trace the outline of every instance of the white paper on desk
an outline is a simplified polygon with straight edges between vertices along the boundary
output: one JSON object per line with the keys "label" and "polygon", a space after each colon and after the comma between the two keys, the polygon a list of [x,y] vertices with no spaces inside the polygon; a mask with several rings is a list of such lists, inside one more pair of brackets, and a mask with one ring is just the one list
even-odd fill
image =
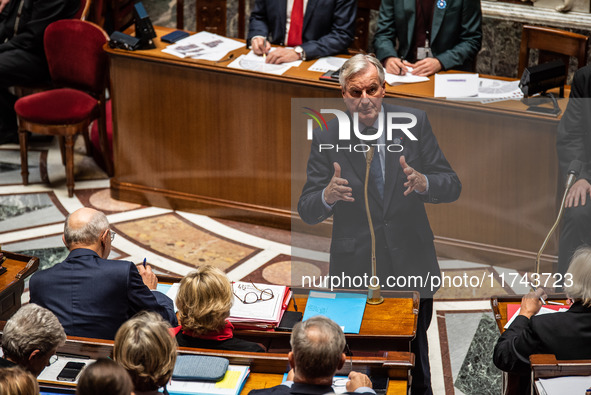
{"label": "white paper on desk", "polygon": [[437,97],[451,98],[466,97],[474,97],[478,95],[479,79],[478,74],[435,74],[435,83],[434,96]]}
{"label": "white paper on desk", "polygon": [[174,311],[177,312],[178,308],[176,304],[176,297],[180,288],[180,283],[174,283],[166,293],[166,297],[167,295],[173,301]]}
{"label": "white paper on desk", "polygon": [[[536,315],[542,315],[546,314],[563,312],[568,311],[568,308],[561,309],[557,310],[559,311],[547,308],[546,308],[542,306],[540,310]],[[507,329],[512,323],[520,313],[520,307],[506,324],[503,329]]]}
{"label": "white paper on desk", "polygon": [[85,363],[87,366],[96,361],[89,359],[73,358],[62,356],[60,354],[57,361],[44,369],[38,377],[38,381],[43,382],[47,382],[65,384],[76,384],[80,377],[81,373],[77,376],[75,382],[58,381],[57,377],[64,367],[68,362],[76,362]]}
{"label": "white paper on desk", "polygon": [[519,100],[523,98],[523,93],[519,87],[519,81],[507,81],[485,78],[479,78],[479,82],[478,95],[474,97],[454,98],[454,100],[465,101],[478,101],[484,104],[507,100]]}
{"label": "white paper on desk", "polygon": [[[234,61],[227,66],[233,68],[280,75],[284,74],[290,67],[298,67],[302,62],[301,60],[280,64],[271,64],[265,63],[265,57],[257,55],[251,50],[247,55],[241,55]],[[275,50],[275,47],[271,49],[271,51]]]}
{"label": "white paper on desk", "polygon": [[398,75],[387,73],[385,73],[385,78],[387,83],[392,86],[408,83],[415,83],[429,81],[428,77],[421,76],[417,76],[413,75],[411,69],[404,75]]}
{"label": "white paper on desk", "polygon": [[551,395],[574,394],[585,394],[585,392],[591,385],[591,376],[563,376],[565,377],[560,377],[544,379],[540,379],[536,382],[536,386],[540,394]]}
{"label": "white paper on desk", "polygon": [[235,50],[244,46],[244,44],[238,41],[212,33],[203,31],[198,33],[194,34],[166,47],[161,51],[183,58],[188,58],[212,60],[219,60],[226,56],[228,52]]}
{"label": "white paper on desk", "polygon": [[341,68],[344,63],[347,59],[335,57],[322,57],[317,60],[307,69],[310,71],[320,72],[324,73],[330,71],[335,71]]}

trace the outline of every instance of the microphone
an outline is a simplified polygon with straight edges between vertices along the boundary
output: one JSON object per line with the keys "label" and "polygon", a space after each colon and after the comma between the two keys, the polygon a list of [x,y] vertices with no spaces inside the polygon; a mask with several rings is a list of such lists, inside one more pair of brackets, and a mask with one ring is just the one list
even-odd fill
{"label": "microphone", "polygon": [[582,169],[583,165],[581,161],[574,159],[570,164],[567,171],[568,176],[567,179],[565,186],[566,190],[568,191],[576,179],[579,175]]}
{"label": "microphone", "polygon": [[565,185],[565,190],[561,202],[560,209],[555,222],[546,237],[536,257],[536,273],[540,276],[540,258],[550,238],[554,232],[558,225],[563,215],[566,198],[568,193],[574,182],[579,175],[583,167],[583,163],[579,160],[576,159],[570,162],[567,172],[568,176]]}
{"label": "microphone", "polygon": [[[368,197],[368,185],[370,169],[374,154],[375,146],[372,145],[366,155],[366,170],[364,188],[365,207],[369,225],[371,242],[371,260],[372,278],[377,276],[376,261],[375,234],[371,216]],[[367,304],[375,305],[380,304],[384,301],[380,294],[380,284],[374,287],[370,284],[368,290]]]}

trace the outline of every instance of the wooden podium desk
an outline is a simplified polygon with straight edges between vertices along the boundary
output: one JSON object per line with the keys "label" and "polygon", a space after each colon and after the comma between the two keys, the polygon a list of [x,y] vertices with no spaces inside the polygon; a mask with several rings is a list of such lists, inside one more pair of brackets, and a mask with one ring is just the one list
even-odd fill
{"label": "wooden podium desk", "polygon": [[21,298],[24,288],[24,279],[31,275],[38,269],[39,263],[39,258],[5,251],[1,251],[7,259],[2,264],[7,270],[4,274],[0,275],[0,320],[7,320],[21,307]]}
{"label": "wooden podium desk", "polygon": [[[359,334],[346,334],[347,343],[353,355],[379,355],[385,351],[410,351],[410,342],[416,335],[418,311],[420,301],[418,292],[404,291],[381,291],[385,301],[379,305],[366,305]],[[286,331],[247,329],[235,329],[236,337],[260,343],[264,345],[269,352],[288,352],[291,348],[289,342],[291,332]],[[304,312],[307,304],[309,289],[297,288],[292,288],[293,296],[288,306],[288,311],[297,311]],[[182,279],[175,276],[166,276],[159,275],[159,283],[175,283]],[[352,292],[347,290],[335,290],[335,292]]]}
{"label": "wooden podium desk", "polygon": [[[401,351],[410,351],[410,341],[415,338],[416,333],[419,302],[419,296],[417,292],[390,292],[382,291],[384,298],[384,303],[377,305],[366,305],[359,334],[346,334],[347,342],[353,355],[376,355],[388,350]],[[269,330],[271,331],[257,330],[234,330],[237,337],[264,344],[269,351],[286,352],[290,350],[289,340],[292,332]],[[308,296],[296,296],[294,298],[299,311],[304,312]],[[288,311],[294,311],[293,299],[288,307]]]}
{"label": "wooden podium desk", "polygon": [[[283,375],[288,369],[289,365],[287,354],[267,353],[254,353],[233,351],[213,350],[179,347],[179,354],[191,354],[224,357],[230,360],[230,364],[249,365],[251,372],[240,395],[247,395],[250,390],[271,387],[282,383]],[[384,352],[379,355],[369,357],[352,357],[352,364],[347,358],[347,362],[337,374],[346,375],[352,370],[365,373],[370,376],[388,376],[390,380],[387,391],[387,395],[400,395],[407,394],[410,377],[410,370],[414,365],[414,355],[409,352]],[[112,356],[113,341],[74,337],[68,337],[66,344],[57,351],[59,352],[93,359]],[[72,384],[54,381],[43,381],[41,385],[59,388],[72,388]]]}
{"label": "wooden podium desk", "polygon": [[[110,59],[111,87],[113,110],[115,175],[111,180],[112,198],[149,205],[198,212],[207,215],[289,228],[293,217],[293,230],[310,233],[330,234],[330,222],[310,228],[297,220],[296,203],[304,182],[310,143],[305,132],[307,117],[295,99],[306,98],[314,109],[315,100],[342,97],[338,84],[318,80],[321,73],[307,70],[314,61],[308,61],[280,76],[228,68],[229,63],[248,50],[243,47],[232,52],[233,59],[219,62],[178,58],[161,52],[165,45],[156,37],[156,49],[132,52],[105,47]],[[451,101],[433,98],[434,81],[432,77],[429,82],[387,87],[386,98],[396,103],[425,110],[442,149],[463,184],[461,198],[452,204],[428,205],[429,220],[434,231],[439,255],[509,266],[519,269],[532,262],[541,241],[554,220],[558,182],[558,168],[555,145],[557,118],[525,112],[526,106],[517,100],[486,104]],[[552,243],[543,257],[543,263],[551,262],[556,248]],[[159,37],[173,29],[155,27]],[[292,123],[303,133],[291,133]],[[563,109],[567,103],[564,98],[558,102]]]}
{"label": "wooden podium desk", "polygon": [[[500,334],[501,334],[505,331],[504,327],[507,323],[510,318],[507,315],[507,304],[521,304],[522,296],[517,296],[495,296],[491,297],[491,306]],[[551,301],[565,304],[566,308],[566,294],[550,294],[546,299],[546,301]]]}

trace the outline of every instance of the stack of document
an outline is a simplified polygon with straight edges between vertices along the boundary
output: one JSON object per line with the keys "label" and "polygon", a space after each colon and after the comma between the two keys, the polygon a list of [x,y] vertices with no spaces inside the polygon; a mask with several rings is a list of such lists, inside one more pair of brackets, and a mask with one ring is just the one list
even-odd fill
{"label": "stack of document", "polygon": [[[292,295],[291,289],[285,286],[281,286],[246,282],[235,282],[232,284],[234,293],[234,302],[228,319],[235,327],[242,328],[271,329],[277,327],[288,305]],[[253,303],[244,303],[244,300],[248,302],[253,301],[252,297],[260,299]],[[272,292],[273,297],[269,298],[270,292]]]}
{"label": "stack of document", "polygon": [[239,395],[250,372],[249,366],[233,365],[229,365],[228,369],[224,377],[219,382],[205,381],[192,381],[172,380],[166,387],[170,395],[191,395],[195,394],[206,395]]}
{"label": "stack of document", "polygon": [[162,52],[183,58],[201,59],[215,61],[220,60],[226,56],[228,52],[235,50],[244,46],[241,42],[208,32],[203,31],[192,35],[164,48]]}

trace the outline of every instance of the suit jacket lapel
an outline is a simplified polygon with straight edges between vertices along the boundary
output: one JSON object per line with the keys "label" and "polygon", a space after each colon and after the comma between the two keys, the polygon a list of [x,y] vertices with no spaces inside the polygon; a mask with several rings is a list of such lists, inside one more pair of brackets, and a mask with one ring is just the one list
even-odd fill
{"label": "suit jacket lapel", "polygon": [[[404,11],[409,10],[413,10],[412,17],[407,20],[406,48],[408,49],[410,48],[416,21],[416,0],[404,0]],[[405,56],[407,54],[398,54],[401,56]],[[403,13],[406,15],[406,12]]]}
{"label": "suit jacket lapel", "polygon": [[[287,41],[286,31],[285,26],[286,28],[287,6],[287,0],[280,0],[275,3],[277,6],[277,15],[279,19],[279,22],[277,26],[279,26],[282,38],[279,40],[284,43]],[[279,38],[272,37],[273,40],[278,40]]]}
{"label": "suit jacket lapel", "polygon": [[318,4],[319,0],[308,0],[306,7],[303,24],[302,33],[306,31],[307,26],[309,23],[312,17],[312,15],[317,4]]}
{"label": "suit jacket lapel", "polygon": [[453,0],[446,0],[446,6],[445,8],[441,9],[436,5],[440,0],[436,0],[434,7],[433,17],[432,22],[431,43],[435,41],[437,35],[440,30],[445,13],[449,5],[447,3]]}

